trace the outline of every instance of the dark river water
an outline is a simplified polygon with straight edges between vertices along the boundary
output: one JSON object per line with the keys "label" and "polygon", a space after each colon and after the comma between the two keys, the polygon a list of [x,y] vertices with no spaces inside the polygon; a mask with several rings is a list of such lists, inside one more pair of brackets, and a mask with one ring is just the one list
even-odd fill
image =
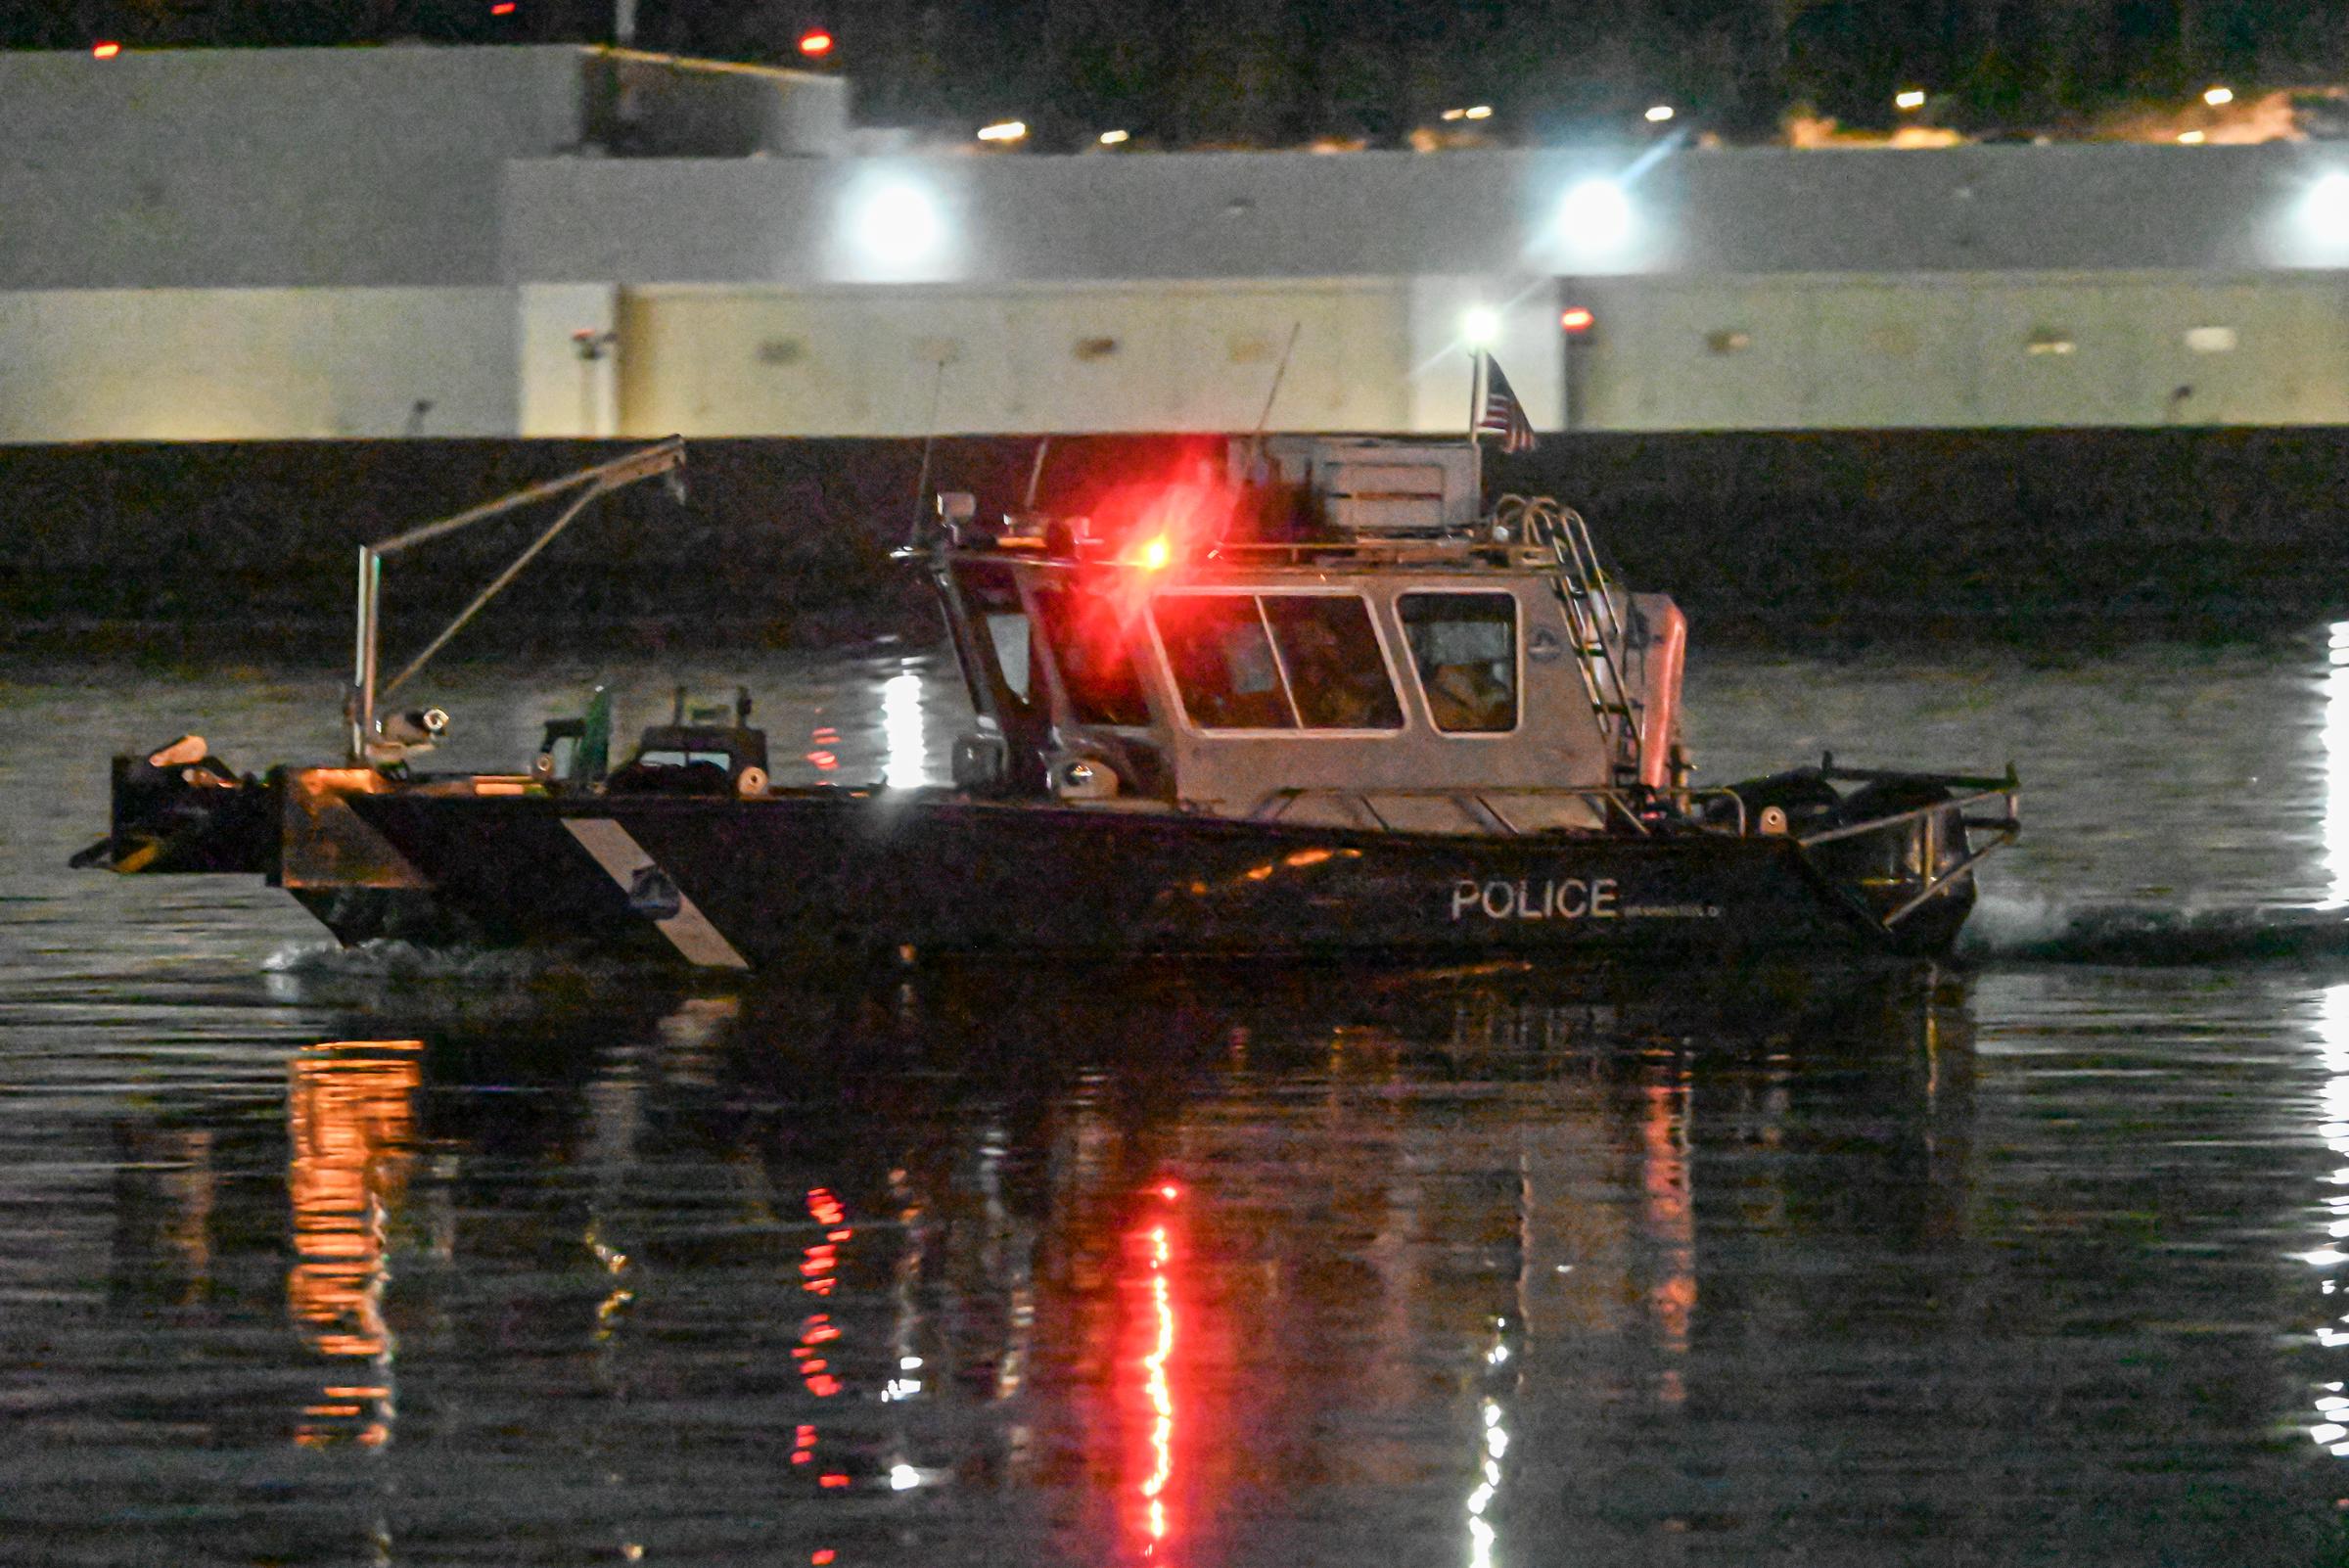
{"label": "dark river water", "polygon": [[[1985,649],[1819,659],[1696,652],[1691,739],[1715,782],[1805,760],[2023,771],[2026,841],[1994,865],[1960,964],[1807,975],[974,970],[712,985],[394,950],[339,954],[283,896],[236,882],[69,873],[65,858],[103,828],[106,755],[197,728],[241,766],[335,751],[335,672],[58,669],[0,671],[0,1562],[37,1564],[1435,1564],[2340,1563],[2349,1490],[2349,626],[2256,651],[2157,648],[2045,667]],[[876,653],[625,672],[623,722],[652,716],[673,673],[711,691],[750,682],[789,777],[937,776],[962,702],[934,656]],[[456,764],[512,764],[596,671],[458,668],[433,693],[457,715]]]}

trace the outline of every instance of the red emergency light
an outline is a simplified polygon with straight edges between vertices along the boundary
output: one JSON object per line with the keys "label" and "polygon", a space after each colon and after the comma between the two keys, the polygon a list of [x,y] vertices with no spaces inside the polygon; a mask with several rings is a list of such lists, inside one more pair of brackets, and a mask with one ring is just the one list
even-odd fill
{"label": "red emergency light", "polygon": [[1560,330],[1571,335],[1579,335],[1587,333],[1593,327],[1595,319],[1592,311],[1587,307],[1573,306],[1562,311],[1559,320]]}
{"label": "red emergency light", "polygon": [[91,52],[94,58],[101,60],[113,59],[121,52],[121,46],[119,42],[108,40],[95,43]]}
{"label": "red emergency light", "polygon": [[821,29],[811,29],[802,35],[798,41],[798,48],[803,55],[812,58],[818,58],[829,54],[833,48],[835,40],[829,32]]}
{"label": "red emergency light", "polygon": [[517,11],[517,5],[516,0],[498,0],[488,8],[492,17],[504,17],[512,15]]}

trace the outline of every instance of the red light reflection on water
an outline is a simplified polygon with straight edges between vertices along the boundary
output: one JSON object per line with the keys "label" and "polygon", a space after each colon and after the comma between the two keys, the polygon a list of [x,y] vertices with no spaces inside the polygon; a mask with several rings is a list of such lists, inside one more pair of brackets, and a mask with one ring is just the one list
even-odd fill
{"label": "red light reflection on water", "polygon": [[[829,1297],[837,1281],[842,1245],[852,1238],[853,1229],[846,1224],[846,1206],[832,1190],[820,1186],[808,1190],[805,1199],[809,1217],[827,1231],[823,1239],[805,1246],[799,1269],[804,1292]],[[823,1400],[841,1396],[846,1384],[831,1371],[830,1357],[840,1353],[832,1347],[843,1339],[843,1332],[828,1312],[810,1312],[804,1319],[792,1353],[797,1370],[808,1392]],[[814,1422],[797,1423],[790,1462],[795,1466],[812,1464],[819,1442],[819,1428]],[[851,1490],[853,1478],[844,1470],[819,1471],[815,1482],[822,1492]],[[835,1559],[833,1547],[813,1549],[808,1560],[813,1564],[828,1564]]]}
{"label": "red light reflection on water", "polygon": [[1121,1359],[1122,1401],[1134,1412],[1136,1437],[1128,1472],[1137,1477],[1130,1518],[1141,1557],[1156,1558],[1175,1532],[1169,1499],[1176,1468],[1176,1406],[1173,1362],[1177,1346],[1180,1317],[1174,1275],[1177,1248],[1173,1214],[1162,1209],[1179,1195],[1179,1187],[1167,1182],[1149,1191],[1161,1212],[1147,1214],[1125,1238],[1128,1267],[1127,1296],[1133,1309],[1127,1327],[1128,1354]]}

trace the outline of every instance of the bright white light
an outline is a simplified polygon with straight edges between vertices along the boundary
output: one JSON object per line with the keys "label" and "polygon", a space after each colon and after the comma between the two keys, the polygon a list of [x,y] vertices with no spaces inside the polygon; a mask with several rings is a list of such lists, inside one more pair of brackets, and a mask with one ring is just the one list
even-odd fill
{"label": "bright white light", "polygon": [[1129,140],[1129,132],[1124,129],[1112,129],[1100,133],[1098,140],[1099,144],[1105,146],[1121,145]]}
{"label": "bright white light", "polygon": [[1477,105],[1466,108],[1462,116],[1469,121],[1478,121],[1491,117],[1494,112],[1490,106],[1484,105]]}
{"label": "bright white light", "polygon": [[2300,205],[2299,220],[2311,238],[2327,247],[2349,247],[2349,173],[2336,170],[2322,176],[2310,185]]}
{"label": "bright white light", "polygon": [[1565,195],[1559,210],[1559,226],[1567,242],[1585,254],[1614,251],[1630,237],[1633,223],[1632,203],[1620,185],[1609,179],[1593,178],[1577,183]]}
{"label": "bright white light", "polygon": [[915,1467],[905,1463],[899,1463],[892,1467],[890,1474],[890,1483],[893,1490],[899,1491],[907,1490],[917,1487],[920,1483],[920,1477]]}
{"label": "bright white light", "polygon": [[906,1356],[900,1358],[899,1365],[901,1370],[918,1370],[924,1365],[923,1359],[918,1356]]}
{"label": "bright white light", "polygon": [[1441,112],[1440,118],[1448,122],[1462,120],[1468,112],[1463,108],[1454,107]]}
{"label": "bright white light", "polygon": [[882,185],[865,199],[854,217],[854,233],[860,247],[872,259],[898,266],[917,264],[937,247],[942,227],[936,208],[928,194],[910,184]]}
{"label": "bright white light", "polygon": [[1904,111],[1913,111],[1923,108],[1927,95],[1923,90],[1911,88],[1897,92],[1894,101],[1897,109]]}
{"label": "bright white light", "polygon": [[2222,107],[2234,101],[2234,95],[2231,88],[2221,85],[2214,85],[2206,90],[2202,96],[2204,103],[2211,107]]}
{"label": "bright white light", "polygon": [[926,780],[926,736],[921,705],[922,681],[918,674],[907,670],[885,681],[882,692],[882,724],[886,751],[884,783],[893,788],[916,788]]}
{"label": "bright white light", "polygon": [[980,141],[1009,143],[1024,139],[1028,134],[1028,127],[1024,121],[1008,120],[988,125],[977,130],[977,137]]}
{"label": "bright white light", "polygon": [[2206,141],[2206,134],[2201,130],[2195,129],[2180,133],[2176,140],[2181,144],[2189,146],[2201,145]]}
{"label": "bright white light", "polygon": [[1672,120],[1677,113],[1671,105],[1658,104],[1646,109],[1644,115],[1645,120],[1651,123],[1662,123]]}
{"label": "bright white light", "polygon": [[1487,347],[1497,341],[1499,334],[1500,320],[1497,312],[1487,306],[1472,306],[1464,312],[1461,319],[1461,336],[1469,346],[1480,348]]}

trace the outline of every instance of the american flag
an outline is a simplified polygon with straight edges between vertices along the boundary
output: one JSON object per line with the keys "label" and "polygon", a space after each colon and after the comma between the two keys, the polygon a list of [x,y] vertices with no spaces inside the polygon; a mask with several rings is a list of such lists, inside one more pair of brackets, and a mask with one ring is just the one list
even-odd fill
{"label": "american flag", "polygon": [[1505,454],[1518,454],[1533,451],[1538,442],[1526,412],[1497,361],[1485,354],[1484,361],[1486,376],[1483,403],[1475,428],[1477,435],[1490,434],[1500,437],[1499,449]]}

